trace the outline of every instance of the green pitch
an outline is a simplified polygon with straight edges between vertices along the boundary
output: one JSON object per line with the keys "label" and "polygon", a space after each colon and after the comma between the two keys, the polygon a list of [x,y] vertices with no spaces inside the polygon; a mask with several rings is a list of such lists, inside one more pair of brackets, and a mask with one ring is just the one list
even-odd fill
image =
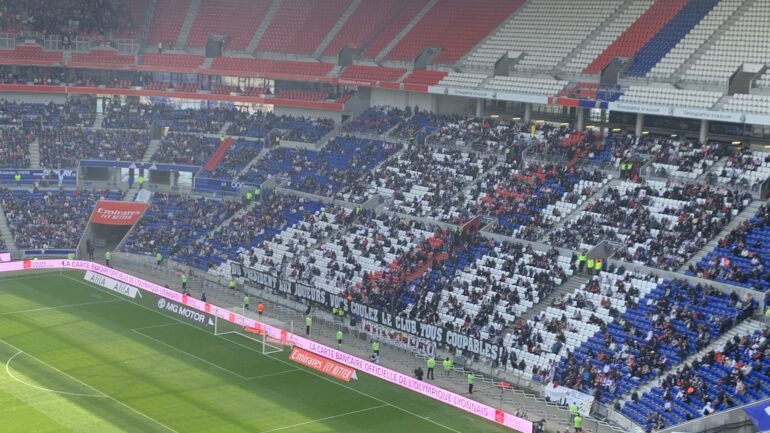
{"label": "green pitch", "polygon": [[262,355],[259,343],[236,334],[214,336],[212,327],[183,322],[154,308],[154,298],[146,294],[137,302],[84,282],[81,273],[0,276],[0,370],[0,432],[39,433],[51,432],[106,433],[116,432],[309,433],[332,432],[352,433],[371,432],[435,433],[511,432],[495,424],[359,373],[359,380],[345,383],[305,370],[286,360],[288,354]]}

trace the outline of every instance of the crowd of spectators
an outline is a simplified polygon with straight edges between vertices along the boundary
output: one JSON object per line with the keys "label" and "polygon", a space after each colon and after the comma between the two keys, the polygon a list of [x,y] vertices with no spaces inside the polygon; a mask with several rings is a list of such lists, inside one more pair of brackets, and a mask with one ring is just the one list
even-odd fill
{"label": "crowd of spectators", "polygon": [[105,108],[105,115],[102,123],[103,127],[108,128],[137,129],[148,129],[151,125],[154,114],[153,105],[148,104],[130,103],[123,104],[115,103]]}
{"label": "crowd of spectators", "polygon": [[348,183],[348,189],[341,195],[350,201],[359,202],[372,195],[377,194],[392,200],[389,209],[399,212],[417,216],[434,216],[442,212],[439,208],[497,162],[497,156],[457,150],[440,150],[424,144],[414,143],[407,146],[405,150],[395,158],[390,159],[375,170],[365,174],[359,183]]}
{"label": "crowd of spectators", "polygon": [[95,118],[95,96],[86,95],[70,98],[65,104],[45,103],[34,103],[0,100],[0,125],[19,125],[25,116],[40,116],[45,125],[54,127],[63,126],[78,126],[89,127],[93,125]]}
{"label": "crowd of spectators", "polygon": [[668,270],[677,270],[712,238],[716,236],[725,225],[751,201],[749,193],[738,193],[725,188],[692,184],[676,185],[659,182],[650,181],[643,183],[623,182],[616,187],[610,188],[599,198],[592,201],[579,216],[548,235],[548,243],[574,249],[595,245],[602,240],[614,241],[620,245],[616,257],[626,260]]}
{"label": "crowd of spectators", "polygon": [[346,123],[342,128],[344,132],[350,133],[383,134],[387,132],[402,121],[407,115],[407,111],[398,108],[386,106],[369,107],[355,118]]}
{"label": "crowd of spectators", "polygon": [[770,332],[767,328],[755,330],[747,334],[738,335],[711,350],[700,358],[690,363],[677,372],[666,376],[660,386],[645,394],[640,398],[634,395],[634,400],[623,408],[624,412],[637,417],[647,429],[659,429],[765,398],[770,394],[770,368],[768,361],[770,350],[768,339]]}
{"label": "crowd of spectators", "polygon": [[688,268],[688,273],[702,278],[722,281],[756,289],[762,291],[770,290],[770,274],[767,270],[770,263],[767,252],[767,240],[770,233],[770,208],[764,203],[753,217],[743,222],[720,240],[716,248],[704,257],[696,264],[691,264]]}
{"label": "crowd of spectators", "polygon": [[46,128],[42,130],[40,138],[40,163],[42,168],[73,168],[77,166],[77,161],[83,159],[111,160],[124,161],[141,161],[149,146],[150,136],[148,132],[135,130],[118,130],[79,128]]}
{"label": "crowd of spectators", "polygon": [[222,222],[236,213],[242,207],[240,201],[225,201],[182,195],[155,193],[149,207],[121,247],[124,251],[142,254],[154,255],[159,251],[164,257],[173,258],[178,258],[184,262],[190,259],[199,251],[192,251],[188,248],[197,240],[207,236],[214,228],[219,226]]}
{"label": "crowd of spectators", "polygon": [[[73,37],[77,35],[103,36],[122,30],[134,29],[137,25],[133,22],[127,1],[121,0],[61,0],[54,2],[43,0],[27,0],[23,1],[4,0],[0,2],[0,27],[5,31],[15,31],[28,30],[40,32],[47,35],[69,35]],[[77,22],[77,27],[71,27],[71,22]]]}
{"label": "crowd of spectators", "polygon": [[158,126],[167,127],[172,131],[177,132],[218,134],[227,121],[233,120],[236,115],[235,110],[224,108],[192,109],[181,109],[171,106],[163,104],[143,105],[144,110],[149,110],[148,117],[152,119],[153,123]]}
{"label": "crowd of spectators", "polygon": [[0,168],[28,168],[30,165],[30,155],[29,144],[35,139],[35,135],[33,131],[15,127],[4,127],[0,129]]}
{"label": "crowd of spectators", "polygon": [[335,128],[335,123],[332,119],[324,118],[299,117],[284,115],[276,115],[271,112],[258,111],[251,114],[240,112],[235,113],[231,124],[226,132],[231,135],[265,138],[275,129],[279,130],[281,139],[292,141],[314,143]]}
{"label": "crowd of spectators", "polygon": [[17,247],[24,249],[73,249],[77,247],[96,201],[100,199],[121,200],[121,193],[106,191],[70,190],[46,191],[11,191],[7,189],[0,189],[0,202]]}
{"label": "crowd of spectators", "polygon": [[201,165],[205,164],[216,150],[221,144],[221,140],[217,138],[194,134],[174,133],[172,132],[162,139],[160,145],[155,153],[152,157],[153,162],[174,164]]}
{"label": "crowd of spectators", "polygon": [[659,375],[705,347],[735,324],[751,314],[753,303],[751,297],[740,297],[734,293],[728,295],[712,287],[689,284],[685,281],[657,279],[654,275],[644,275],[627,272],[621,268],[614,272],[605,272],[592,278],[586,285],[567,298],[553,303],[561,312],[560,323],[569,327],[570,320],[586,321],[594,326],[586,329],[591,334],[585,342],[561,360],[558,370],[558,382],[574,389],[595,394],[601,403],[611,401]]}
{"label": "crowd of spectators", "polygon": [[770,152],[764,152],[753,150],[749,147],[745,147],[726,158],[718,164],[711,178],[713,182],[752,191],[759,191],[760,187],[770,178]]}
{"label": "crowd of spectators", "polygon": [[273,274],[280,274],[285,256],[289,258],[314,245],[315,239],[331,233],[331,225],[318,224],[316,220],[324,220],[327,216],[315,214],[323,207],[320,203],[309,201],[300,197],[269,194],[260,196],[257,203],[240,216],[235,218],[189,247],[187,254],[194,258],[193,265],[200,268],[224,266],[223,273],[227,275],[228,268],[226,260],[234,260]]}
{"label": "crowd of spectators", "polygon": [[248,140],[237,138],[232,143],[222,159],[213,170],[207,171],[203,174],[205,177],[223,179],[236,179],[240,173],[252,160],[258,156],[263,147],[262,141]]}
{"label": "crowd of spectators", "polygon": [[535,240],[541,237],[573,209],[583,202],[602,186],[606,179],[606,175],[600,171],[583,169],[559,164],[550,164],[528,163],[515,159],[509,163],[501,164],[487,174],[466,193],[456,197],[453,209],[463,210],[470,215],[491,217],[497,219],[496,232],[529,240]]}
{"label": "crowd of spectators", "polygon": [[268,154],[258,160],[241,179],[249,182],[260,183],[270,177],[276,176],[281,180],[285,181],[282,186],[298,190],[327,196],[331,196],[349,185],[355,185],[378,164],[399,150],[400,145],[379,140],[373,140],[349,136],[340,136],[327,143],[321,151],[305,150],[281,147],[272,149]]}

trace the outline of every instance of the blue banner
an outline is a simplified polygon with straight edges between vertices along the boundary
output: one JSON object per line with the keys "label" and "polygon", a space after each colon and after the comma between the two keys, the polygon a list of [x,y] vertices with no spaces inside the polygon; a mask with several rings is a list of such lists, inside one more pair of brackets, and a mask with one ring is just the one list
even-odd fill
{"label": "blue banner", "polygon": [[32,184],[36,182],[47,181],[52,184],[56,185],[61,181],[62,185],[72,185],[76,184],[77,176],[77,172],[73,170],[45,169],[0,169],[0,183],[16,183],[15,176],[18,174],[22,177],[19,183],[27,185]]}
{"label": "blue banner", "polygon": [[215,192],[236,193],[242,189],[253,189],[259,186],[255,184],[236,180],[195,177],[194,180],[194,190],[198,191]]}
{"label": "blue banner", "polygon": [[761,402],[744,408],[745,413],[751,420],[759,432],[770,430],[770,400],[766,400]]}
{"label": "blue banner", "polygon": [[202,169],[203,167],[178,164],[152,163],[117,161],[91,160],[80,160],[80,166],[83,167],[120,168],[130,168],[163,171],[170,171],[189,172],[196,173]]}

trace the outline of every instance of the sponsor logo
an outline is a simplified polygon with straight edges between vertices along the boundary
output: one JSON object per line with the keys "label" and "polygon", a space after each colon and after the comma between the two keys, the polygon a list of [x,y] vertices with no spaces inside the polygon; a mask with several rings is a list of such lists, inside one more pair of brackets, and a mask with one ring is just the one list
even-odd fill
{"label": "sponsor logo", "polygon": [[134,203],[111,201],[98,201],[92,215],[91,220],[93,223],[110,225],[133,225],[139,218],[146,207],[146,203]]}
{"label": "sponsor logo", "polygon": [[208,315],[195,309],[186,306],[172,301],[162,297],[158,297],[156,303],[157,308],[174,314],[193,322],[204,325],[213,326],[215,322]]}
{"label": "sponsor logo", "polygon": [[138,288],[113,279],[109,277],[90,271],[86,271],[84,278],[85,280],[132,299],[142,296]]}
{"label": "sponsor logo", "polygon": [[352,379],[357,379],[356,371],[352,368],[299,348],[294,348],[291,353],[289,359],[292,361],[333,377],[344,381],[348,382]]}

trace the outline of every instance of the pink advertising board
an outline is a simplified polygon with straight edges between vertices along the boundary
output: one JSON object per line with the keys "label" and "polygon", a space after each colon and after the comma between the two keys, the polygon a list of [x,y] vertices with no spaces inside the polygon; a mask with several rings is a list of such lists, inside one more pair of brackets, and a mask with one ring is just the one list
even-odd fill
{"label": "pink advertising board", "polygon": [[143,290],[242,326],[264,329],[270,337],[292,341],[294,346],[314,353],[378,378],[441,402],[523,433],[532,433],[533,427],[532,422],[423,381],[419,381],[409,376],[294,334],[289,333],[283,329],[259,322],[226,309],[182,294],[150,282],[99,264],[85,261],[58,260],[30,260],[0,263],[0,272],[27,270],[62,269],[89,271],[101,274]]}

